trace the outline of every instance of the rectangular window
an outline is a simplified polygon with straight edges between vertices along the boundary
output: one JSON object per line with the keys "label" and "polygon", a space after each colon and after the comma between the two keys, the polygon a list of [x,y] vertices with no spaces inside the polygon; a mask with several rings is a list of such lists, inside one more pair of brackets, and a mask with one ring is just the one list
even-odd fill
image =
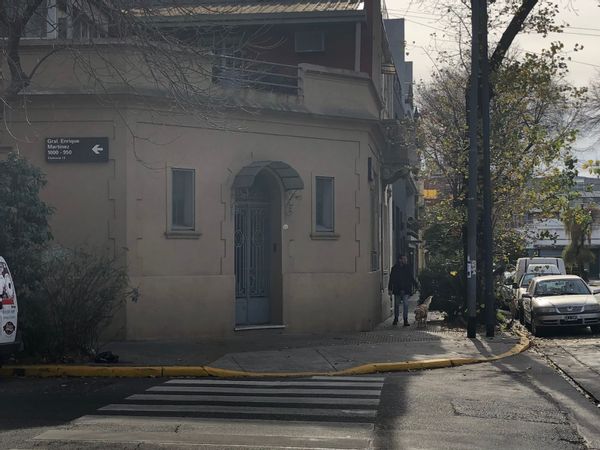
{"label": "rectangular window", "polygon": [[195,230],[195,171],[191,169],[172,169],[172,216],[171,221],[173,230]]}
{"label": "rectangular window", "polygon": [[316,231],[325,232],[334,232],[334,177],[316,177]]}
{"label": "rectangular window", "polygon": [[58,38],[61,39],[67,39],[68,33],[68,21],[67,17],[62,17],[58,18]]}
{"label": "rectangular window", "polygon": [[47,37],[48,19],[49,19],[48,12],[48,4],[47,0],[46,1],[42,1],[40,5],[33,14],[29,20],[26,24],[22,37],[27,38],[40,38],[42,39]]}

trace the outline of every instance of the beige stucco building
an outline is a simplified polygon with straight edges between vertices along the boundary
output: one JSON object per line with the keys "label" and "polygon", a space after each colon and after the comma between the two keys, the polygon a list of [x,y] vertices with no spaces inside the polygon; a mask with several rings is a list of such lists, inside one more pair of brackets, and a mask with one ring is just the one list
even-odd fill
{"label": "beige stucco building", "polygon": [[[394,71],[381,76],[386,41],[379,25],[375,51],[371,52],[370,72],[362,72],[357,39],[348,41],[355,69],[298,62],[290,85],[282,89],[259,89],[257,85],[235,86],[218,84],[216,97],[229,99],[227,109],[216,102],[209,110],[190,111],[162,97],[145,73],[139,54],[124,44],[107,46],[89,54],[86,67],[97,67],[95,77],[85,76],[69,51],[50,56],[23,95],[28,104],[17,102],[6,118],[10,133],[0,134],[2,152],[18,150],[46,173],[48,181],[43,197],[55,210],[51,224],[55,241],[66,246],[88,245],[107,249],[126,264],[137,295],[116,317],[112,328],[115,337],[131,339],[185,338],[222,336],[253,328],[280,327],[290,332],[314,332],[370,329],[389,315],[389,300],[383,292],[392,255],[390,230],[392,182],[408,175],[408,147],[389,140],[391,127],[396,135],[404,129],[393,112]],[[48,155],[50,138],[102,138],[94,149],[108,158],[92,162],[74,162],[71,154]],[[49,42],[33,40],[22,43],[22,56],[26,65],[33,66],[48,49]],[[379,10],[358,11],[353,23],[382,23]],[[127,84],[116,81],[114,71],[130,74]],[[67,151],[94,151],[79,147]],[[105,69],[110,58],[112,72]],[[199,83],[216,83],[214,78]]]}

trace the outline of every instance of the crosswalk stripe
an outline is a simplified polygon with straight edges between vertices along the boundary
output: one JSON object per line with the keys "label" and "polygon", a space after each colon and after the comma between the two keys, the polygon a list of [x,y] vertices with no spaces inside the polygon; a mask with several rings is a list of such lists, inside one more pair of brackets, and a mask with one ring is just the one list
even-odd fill
{"label": "crosswalk stripe", "polygon": [[240,403],[299,404],[332,405],[377,406],[380,400],[376,398],[354,398],[322,397],[317,398],[311,397],[285,397],[259,396],[249,395],[245,396],[227,395],[196,395],[192,394],[184,395],[154,394],[135,394],[126,398],[126,400],[153,401],[207,402]]}
{"label": "crosswalk stripe", "polygon": [[304,416],[350,418],[370,418],[375,419],[377,410],[343,409],[313,408],[281,408],[265,407],[243,406],[197,405],[172,405],[166,404],[162,405],[134,404],[111,404],[104,407],[99,408],[99,411],[148,412],[191,412],[207,414],[214,413],[245,414],[279,416]]}
{"label": "crosswalk stripe", "polygon": [[193,433],[132,431],[108,432],[101,430],[92,430],[81,429],[77,430],[50,430],[34,438],[37,441],[91,442],[109,444],[158,444],[162,446],[193,446],[197,448],[242,449],[264,450],[266,448],[276,450],[359,450],[371,448],[371,438],[361,439],[341,437],[337,438],[309,436],[268,436],[214,435],[197,432]]}
{"label": "crosswalk stripe", "polygon": [[[289,394],[306,395],[311,394],[320,396],[325,395],[342,395],[371,396],[380,397],[381,389],[305,389],[283,388],[252,388],[251,392],[257,394]],[[247,388],[237,387],[183,386],[169,386],[162,385],[148,388],[147,391],[156,392],[185,392],[208,393],[232,393],[245,394],[251,391]]]}
{"label": "crosswalk stripe", "polygon": [[96,425],[105,428],[121,427],[134,430],[150,427],[155,430],[160,426],[170,430],[182,425],[188,430],[200,430],[212,433],[227,432],[231,434],[258,435],[308,435],[323,434],[326,430],[329,435],[336,437],[351,437],[366,436],[375,429],[373,422],[341,422],[329,421],[324,423],[307,420],[294,420],[286,421],[265,419],[245,418],[186,417],[139,415],[130,416],[102,414],[103,415],[85,415],[73,421],[73,425],[87,427]]}
{"label": "crosswalk stripe", "polygon": [[343,381],[347,381],[358,382],[362,381],[385,382],[385,377],[365,376],[359,376],[361,377],[353,376],[313,376],[308,379],[317,380]]}
{"label": "crosswalk stripe", "polygon": [[292,420],[288,421],[248,418],[185,417],[136,415],[128,416],[120,415],[87,415],[73,421],[69,427],[49,430],[35,437],[36,441],[57,441],[122,443],[133,442],[138,444],[142,442],[174,446],[187,444],[205,448],[216,444],[221,449],[243,448],[272,449],[284,448],[288,450],[292,448],[313,449],[369,449],[373,438],[374,424],[356,421],[350,422]]}
{"label": "crosswalk stripe", "polygon": [[270,386],[275,387],[279,386],[312,387],[352,387],[369,388],[382,387],[384,382],[358,382],[354,381],[350,382],[334,381],[267,381],[239,380],[189,379],[176,379],[165,382],[165,384],[190,385],[229,385],[233,386],[237,385],[256,386]]}

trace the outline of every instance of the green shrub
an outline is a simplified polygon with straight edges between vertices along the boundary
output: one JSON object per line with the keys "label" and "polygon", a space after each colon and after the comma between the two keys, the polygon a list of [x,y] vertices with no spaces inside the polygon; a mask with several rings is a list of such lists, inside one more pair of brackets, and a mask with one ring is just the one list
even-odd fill
{"label": "green shrub", "polygon": [[40,288],[25,309],[21,321],[24,344],[27,352],[49,359],[78,358],[91,354],[97,346],[100,333],[113,316],[115,311],[126,299],[128,282],[127,271],[104,253],[81,249],[54,249],[46,253],[44,260],[45,273],[40,283]]}
{"label": "green shrub", "polygon": [[421,271],[419,275],[420,289],[420,298],[424,299],[431,295],[433,299],[429,309],[440,311],[445,313],[448,321],[452,322],[465,313],[464,285],[459,272],[451,270],[443,264],[432,264]]}

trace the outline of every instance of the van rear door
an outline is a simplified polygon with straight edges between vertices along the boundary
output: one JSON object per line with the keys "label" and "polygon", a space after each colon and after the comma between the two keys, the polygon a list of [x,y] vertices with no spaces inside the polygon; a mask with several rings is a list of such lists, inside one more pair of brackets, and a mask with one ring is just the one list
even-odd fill
{"label": "van rear door", "polygon": [[0,346],[8,344],[14,344],[17,332],[17,324],[18,308],[16,292],[8,266],[4,259],[0,256]]}

